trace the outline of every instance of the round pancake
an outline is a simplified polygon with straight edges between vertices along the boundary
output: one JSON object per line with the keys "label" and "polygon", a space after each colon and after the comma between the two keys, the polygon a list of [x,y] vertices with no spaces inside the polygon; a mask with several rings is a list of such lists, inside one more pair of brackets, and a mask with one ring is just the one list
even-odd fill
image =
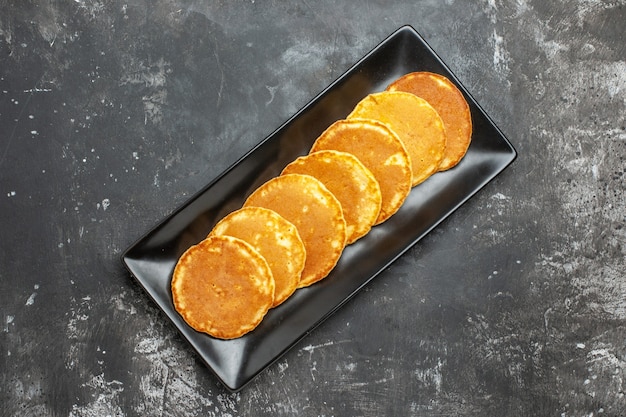
{"label": "round pancake", "polygon": [[472,129],[472,120],[469,106],[462,93],[449,79],[442,75],[429,72],[414,72],[402,76],[387,87],[387,91],[402,91],[414,94],[428,101],[435,109],[443,121],[446,131],[447,141],[443,159],[439,167],[440,172],[456,166],[466,153],[471,141]]}
{"label": "round pancake", "polygon": [[375,120],[357,119],[344,119],[334,123],[317,138],[311,149],[311,153],[329,149],[350,153],[360,160],[365,167],[371,172],[379,184],[381,195],[381,208],[375,224],[379,224],[391,217],[401,206],[411,190],[412,171],[410,159],[406,149],[395,133],[386,125]]}
{"label": "round pancake", "polygon": [[274,295],[274,280],[268,263],[252,246],[242,240],[229,236],[212,236],[191,247],[179,258],[174,270],[171,285],[174,307],[183,318],[193,329],[221,339],[231,339],[239,337],[254,329],[261,321],[273,303]]}
{"label": "round pancake", "polygon": [[412,187],[420,183],[438,170],[444,154],[446,143],[446,135],[443,123],[436,111],[427,101],[411,93],[395,91],[387,91],[383,92],[370,94],[360,101],[347,118],[368,118],[378,120],[388,125],[398,136],[405,146],[411,158],[413,174]]}
{"label": "round pancake", "polygon": [[320,180],[339,201],[341,205],[347,228],[347,239],[346,244],[352,243],[367,233],[375,222],[380,211],[382,198],[379,185],[372,173],[352,154],[333,150],[324,150],[300,157],[291,163],[283,170],[282,174],[303,174],[310,175]]}
{"label": "round pancake", "polygon": [[275,283],[274,301],[272,307],[277,306],[286,300],[296,289],[305,263],[306,255],[304,245],[295,226],[274,211],[260,207],[244,207],[227,215],[215,225],[209,236],[224,235],[232,236],[246,241],[265,258],[272,272]]}
{"label": "round pancake", "polygon": [[271,179],[256,189],[245,201],[244,207],[256,206],[263,207],[273,210],[296,226],[306,249],[306,259],[305,264],[298,287],[306,287],[326,277],[338,261],[345,246],[346,238],[346,224],[339,201],[334,196],[320,181],[309,175],[295,174],[287,174]]}

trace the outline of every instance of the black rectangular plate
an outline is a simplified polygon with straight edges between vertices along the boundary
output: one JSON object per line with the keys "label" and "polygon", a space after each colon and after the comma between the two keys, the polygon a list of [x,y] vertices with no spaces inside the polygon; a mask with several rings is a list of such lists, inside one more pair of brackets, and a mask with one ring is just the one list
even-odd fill
{"label": "black rectangular plate", "polygon": [[[316,97],[288,121],[126,251],[122,262],[225,386],[232,391],[237,391],[310,332],[377,275],[488,183],[515,159],[516,152],[510,143],[435,53],[411,26],[403,26],[386,39]],[[279,174],[282,168],[299,156],[307,153],[317,136],[333,122],[346,117],[358,101],[370,93],[384,90],[389,83],[400,76],[413,71],[429,71],[445,75],[462,90],[470,106],[473,123],[472,143],[464,159],[451,170],[435,174],[423,183],[414,188],[400,210],[386,222],[373,228],[368,235],[346,248],[336,267],[326,279],[307,288],[300,289],[282,305],[270,311],[257,329],[240,338],[233,340],[219,340],[191,329],[175,311],[170,291],[171,276],[178,258],[187,248],[203,239],[219,219],[242,205],[246,197],[262,183]]]}

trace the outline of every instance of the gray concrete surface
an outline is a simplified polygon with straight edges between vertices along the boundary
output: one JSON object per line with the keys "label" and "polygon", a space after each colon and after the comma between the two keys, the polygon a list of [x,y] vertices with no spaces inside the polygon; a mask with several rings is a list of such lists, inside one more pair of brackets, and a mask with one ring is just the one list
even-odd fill
{"label": "gray concrete surface", "polygon": [[[20,1],[0,0],[0,402],[3,416],[626,416],[626,204],[624,178],[626,150],[626,1],[500,1],[232,1]],[[123,268],[119,260],[121,252],[281,124],[389,34],[404,24],[411,24],[437,52],[516,147],[520,156],[508,169],[237,395],[227,392]]]}

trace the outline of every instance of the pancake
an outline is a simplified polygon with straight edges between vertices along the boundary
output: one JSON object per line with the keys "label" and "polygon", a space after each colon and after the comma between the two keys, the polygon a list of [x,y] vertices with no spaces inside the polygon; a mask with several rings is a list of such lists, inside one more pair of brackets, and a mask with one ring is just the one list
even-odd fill
{"label": "pancake", "polygon": [[311,153],[323,150],[335,150],[349,153],[355,156],[373,175],[378,182],[381,193],[381,208],[375,224],[379,224],[391,217],[401,206],[411,190],[412,171],[410,159],[406,149],[395,133],[386,125],[375,120],[355,119],[347,120],[343,119],[334,123],[317,138],[311,149]]}
{"label": "pancake", "polygon": [[244,207],[254,206],[267,208],[274,211],[295,225],[304,244],[306,252],[306,260],[298,287],[306,287],[326,277],[335,266],[341,255],[346,243],[346,224],[342,211],[341,205],[331,192],[318,180],[311,176],[298,174],[287,174],[271,179],[256,189],[245,201]]}
{"label": "pancake", "polygon": [[176,263],[171,283],[173,302],[176,310],[193,329],[221,339],[231,339],[239,337],[254,329],[261,321],[273,303],[274,295],[274,281],[270,267],[264,258],[250,245],[242,240],[228,236],[211,236],[186,250]]}
{"label": "pancake", "polygon": [[216,224],[209,236],[220,235],[232,236],[246,241],[265,258],[270,267],[275,283],[274,301],[271,307],[275,307],[283,302],[295,291],[300,280],[306,257],[304,245],[295,226],[274,211],[260,207],[245,207],[230,213]]}
{"label": "pancake", "polygon": [[442,75],[428,72],[414,72],[402,76],[387,87],[387,91],[402,91],[414,94],[428,101],[438,113],[444,124],[447,138],[446,147],[443,158],[438,170],[443,171],[455,167],[466,153],[471,141],[472,131],[472,122],[470,108],[462,93],[449,79]]}
{"label": "pancake", "polygon": [[446,143],[446,135],[443,122],[433,107],[425,100],[410,93],[396,91],[392,92],[386,91],[368,95],[357,104],[352,112],[348,115],[348,119],[355,118],[366,118],[378,120],[388,125],[398,136],[405,146],[411,158],[413,175],[412,186],[421,183],[438,170],[444,154]]}
{"label": "pancake", "polygon": [[333,150],[324,150],[301,157],[292,162],[283,170],[282,174],[303,174],[310,175],[321,181],[340,202],[347,227],[347,244],[352,243],[367,233],[375,222],[380,211],[382,198],[379,185],[372,173],[352,154]]}

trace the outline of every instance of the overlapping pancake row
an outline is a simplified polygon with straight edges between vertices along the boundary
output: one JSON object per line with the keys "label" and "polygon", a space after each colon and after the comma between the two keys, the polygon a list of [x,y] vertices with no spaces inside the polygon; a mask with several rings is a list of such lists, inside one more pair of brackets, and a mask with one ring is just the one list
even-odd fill
{"label": "overlapping pancake row", "polygon": [[[337,263],[345,247],[367,234],[372,227],[385,221],[400,209],[411,189],[438,171],[449,169],[460,161],[469,146],[467,130],[468,109],[458,101],[458,90],[445,77],[429,73],[410,73],[391,83],[384,92],[370,94],[358,103],[348,117],[334,123],[319,136],[307,154],[291,162],[282,172],[253,191],[242,206],[219,221],[204,240],[186,251],[181,257],[174,271],[171,287],[175,308],[192,328],[218,338],[235,338],[246,334],[257,326],[270,308],[276,307],[290,297],[296,289],[308,286],[326,277]],[[226,265],[249,265],[236,271]],[[225,301],[223,297],[239,297],[244,299]],[[220,259],[215,259],[216,247],[220,247]],[[423,90],[430,100],[418,96]]]}

